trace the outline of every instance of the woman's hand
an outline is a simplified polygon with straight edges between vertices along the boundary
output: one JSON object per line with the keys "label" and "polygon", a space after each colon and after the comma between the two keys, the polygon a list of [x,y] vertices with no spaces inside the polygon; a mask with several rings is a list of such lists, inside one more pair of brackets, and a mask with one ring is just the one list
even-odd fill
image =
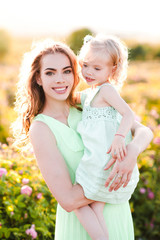
{"label": "woman's hand", "polygon": [[[108,169],[114,164],[113,168],[105,184],[106,188],[112,182],[112,183],[110,186],[109,191],[116,190],[114,191],[118,190],[123,184],[123,187],[126,187],[131,178],[132,173],[136,163],[137,163],[137,158],[139,154],[139,149],[137,145],[133,143],[129,143],[126,148],[127,148],[127,154],[121,162],[119,161],[115,158],[113,158],[109,161],[104,170],[106,170]],[[113,182],[111,181],[113,180]]]}

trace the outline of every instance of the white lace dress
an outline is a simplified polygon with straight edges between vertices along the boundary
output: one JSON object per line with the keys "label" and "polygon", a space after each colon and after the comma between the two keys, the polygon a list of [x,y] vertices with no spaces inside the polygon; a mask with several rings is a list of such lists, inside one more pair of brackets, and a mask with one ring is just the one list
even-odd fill
{"label": "white lace dress", "polygon": [[[94,89],[88,89],[82,93],[81,100],[83,108],[82,119],[79,123],[77,130],[80,134],[82,138],[85,147],[83,156],[80,162],[76,172],[76,182],[80,184],[83,188],[85,196],[89,199],[106,202],[106,203],[117,204],[122,203],[130,199],[133,192],[139,180],[139,173],[137,165],[135,167],[132,174],[131,180],[125,188],[121,187],[116,191],[108,192],[109,187],[105,188],[105,182],[110,173],[112,168],[104,172],[104,168],[111,157],[111,154],[106,153],[113,141],[114,136],[119,126],[122,116],[112,107],[101,107],[99,108],[91,107],[91,102],[100,89],[100,86],[98,86]],[[131,132],[129,132],[125,139],[126,145],[130,142],[132,138]]]}

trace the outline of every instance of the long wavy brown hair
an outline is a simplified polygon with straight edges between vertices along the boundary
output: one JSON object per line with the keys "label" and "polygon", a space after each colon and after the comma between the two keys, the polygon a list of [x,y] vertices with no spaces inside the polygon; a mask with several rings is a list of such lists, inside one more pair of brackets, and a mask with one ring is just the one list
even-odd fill
{"label": "long wavy brown hair", "polygon": [[60,42],[55,42],[51,39],[47,39],[34,45],[31,51],[24,54],[24,56],[20,70],[19,79],[17,86],[17,90],[15,106],[15,110],[18,114],[17,120],[13,123],[12,128],[13,134],[15,138],[15,142],[14,145],[18,146],[22,146],[28,142],[29,133],[29,129],[32,121],[34,117],[42,111],[44,106],[45,100],[45,95],[42,87],[37,84],[37,79],[40,74],[41,64],[41,60],[44,55],[57,53],[61,53],[67,56],[70,62],[74,76],[74,83],[71,91],[66,101],[71,106],[77,108],[74,95],[75,95],[75,89],[79,82],[79,73],[78,75],[79,69],[78,62],[76,57],[72,50],[65,44]]}

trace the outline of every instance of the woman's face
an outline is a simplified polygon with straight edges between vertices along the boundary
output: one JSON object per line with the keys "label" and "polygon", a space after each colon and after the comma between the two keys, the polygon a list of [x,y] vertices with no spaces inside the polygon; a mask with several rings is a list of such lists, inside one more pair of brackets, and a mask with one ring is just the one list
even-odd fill
{"label": "woman's face", "polygon": [[67,99],[70,93],[73,86],[74,80],[74,76],[72,68],[69,59],[65,54],[61,53],[55,53],[53,54],[48,54],[43,56],[41,60],[41,64],[40,77],[37,81],[38,84],[42,86],[45,94],[46,100],[50,100],[48,99],[63,101]]}

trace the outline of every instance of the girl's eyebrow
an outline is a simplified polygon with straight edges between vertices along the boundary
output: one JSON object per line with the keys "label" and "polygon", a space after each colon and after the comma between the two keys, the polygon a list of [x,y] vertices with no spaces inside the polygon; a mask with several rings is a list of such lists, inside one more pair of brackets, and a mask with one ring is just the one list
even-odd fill
{"label": "girl's eyebrow", "polygon": [[[94,67],[103,67],[101,65],[97,64],[93,64]],[[87,61],[83,61],[83,64],[89,64],[91,62]]]}
{"label": "girl's eyebrow", "polygon": [[94,67],[103,67],[101,65],[95,64]]}
{"label": "girl's eyebrow", "polygon": [[[52,68],[46,68],[45,71],[47,70],[56,71],[56,69]],[[62,69],[64,70],[70,68],[71,68],[71,66],[67,66]]]}

